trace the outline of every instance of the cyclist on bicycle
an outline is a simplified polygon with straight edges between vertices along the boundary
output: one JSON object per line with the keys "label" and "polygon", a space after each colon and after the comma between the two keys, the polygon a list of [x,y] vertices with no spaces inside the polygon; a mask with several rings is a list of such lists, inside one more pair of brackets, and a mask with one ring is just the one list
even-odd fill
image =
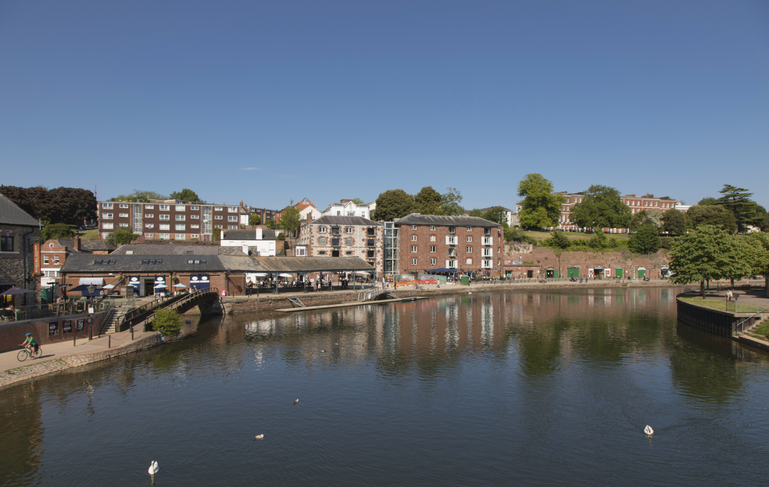
{"label": "cyclist on bicycle", "polygon": [[31,333],[27,333],[26,336],[25,341],[20,345],[27,349],[32,353],[36,353],[39,347],[38,343],[36,341],[32,336]]}

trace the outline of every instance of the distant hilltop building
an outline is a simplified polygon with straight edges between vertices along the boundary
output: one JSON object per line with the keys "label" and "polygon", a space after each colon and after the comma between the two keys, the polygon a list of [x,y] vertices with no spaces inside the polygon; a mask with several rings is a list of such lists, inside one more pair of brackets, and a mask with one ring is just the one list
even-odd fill
{"label": "distant hilltop building", "polygon": [[227,230],[239,229],[243,225],[248,225],[249,215],[256,213],[265,221],[275,217],[277,210],[254,208],[241,204],[233,205],[192,202],[170,199],[168,200],[150,200],[146,202],[114,201],[103,201],[98,203],[99,225],[100,238],[105,238],[109,234],[121,228],[142,236],[147,240],[212,241],[214,229]]}
{"label": "distant hilltop building", "polygon": [[[661,197],[656,197],[648,193],[643,196],[639,197],[635,194],[628,194],[621,197],[622,202],[630,208],[632,215],[644,210],[650,210],[662,213],[671,209],[678,209],[685,212],[689,207],[687,206],[683,207],[674,199],[667,196]],[[568,231],[584,231],[585,229],[577,227],[571,220],[571,212],[575,204],[582,202],[585,194],[577,193],[559,192],[559,194],[565,197],[566,201],[561,208],[561,214],[558,226],[550,229],[556,229]],[[628,228],[607,228],[602,230],[607,233],[628,233]],[[519,213],[522,208],[522,201],[518,201],[516,207]]]}

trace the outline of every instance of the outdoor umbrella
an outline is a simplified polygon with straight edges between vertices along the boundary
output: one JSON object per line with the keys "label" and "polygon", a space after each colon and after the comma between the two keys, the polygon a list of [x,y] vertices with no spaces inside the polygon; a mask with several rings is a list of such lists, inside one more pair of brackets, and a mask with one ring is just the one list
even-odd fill
{"label": "outdoor umbrella", "polygon": [[172,286],[175,288],[185,288],[188,287],[183,284],[179,283]]}
{"label": "outdoor umbrella", "polygon": [[103,285],[103,289],[111,289],[115,288],[115,286],[111,284],[108,285],[104,286]]}
{"label": "outdoor umbrella", "polygon": [[165,289],[167,286],[164,284],[158,284],[153,287],[156,289]]}
{"label": "outdoor umbrella", "polygon": [[5,296],[23,294],[29,293],[33,293],[36,291],[20,288],[18,288],[14,286],[11,287],[11,288],[4,292],[0,294],[1,295]]}

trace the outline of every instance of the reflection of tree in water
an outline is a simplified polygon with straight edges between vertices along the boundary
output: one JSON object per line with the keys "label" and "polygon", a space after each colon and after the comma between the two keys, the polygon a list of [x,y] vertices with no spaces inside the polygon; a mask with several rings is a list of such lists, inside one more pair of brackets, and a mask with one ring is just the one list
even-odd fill
{"label": "reflection of tree in water", "polygon": [[0,430],[0,485],[36,484],[41,482],[43,473],[39,471],[41,463],[43,431],[41,416],[41,407],[37,394],[35,382],[5,389],[0,404],[0,410],[3,418]]}
{"label": "reflection of tree in water", "polygon": [[744,392],[744,369],[738,367],[739,361],[735,359],[729,339],[696,329],[679,322],[677,338],[669,342],[671,375],[675,386],[688,396],[713,404],[725,404]]}

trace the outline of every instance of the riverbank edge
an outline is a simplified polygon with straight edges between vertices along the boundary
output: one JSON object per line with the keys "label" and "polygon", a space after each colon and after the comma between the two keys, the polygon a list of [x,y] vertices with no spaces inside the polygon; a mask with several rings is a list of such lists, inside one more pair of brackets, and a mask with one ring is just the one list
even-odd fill
{"label": "riverbank edge", "polygon": [[133,353],[155,347],[165,342],[159,333],[153,333],[126,345],[84,354],[78,354],[66,355],[56,359],[38,363],[34,363],[8,370],[0,374],[0,389],[15,385],[22,382],[43,376],[103,361],[107,361],[112,358]]}
{"label": "riverbank edge", "polygon": [[[724,317],[729,317],[733,320],[743,319],[751,316],[751,313],[731,313],[718,310],[705,306],[701,306],[694,303],[681,300],[677,295],[677,307],[694,308],[698,309],[705,319],[715,316]],[[757,338],[742,334],[729,333],[728,337],[739,343],[751,346],[765,352],[769,352],[769,341],[762,340]],[[711,332],[709,329],[699,326],[681,318],[679,312],[679,318],[689,326]],[[761,312],[756,324],[766,319],[766,314]],[[713,323],[710,325],[715,328],[719,324]],[[724,333],[714,333],[722,335]],[[714,320],[718,322],[723,320]]]}

